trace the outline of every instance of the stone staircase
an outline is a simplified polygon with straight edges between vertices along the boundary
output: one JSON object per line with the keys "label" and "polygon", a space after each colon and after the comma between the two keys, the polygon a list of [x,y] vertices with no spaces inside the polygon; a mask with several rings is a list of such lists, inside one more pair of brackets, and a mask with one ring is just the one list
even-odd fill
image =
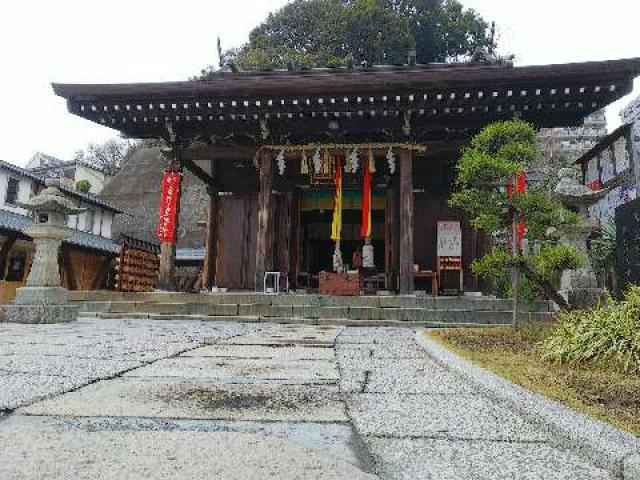
{"label": "stone staircase", "polygon": [[[267,295],[255,293],[227,293],[205,294],[170,293],[123,293],[104,291],[88,291],[84,292],[72,292],[72,300],[80,305],[81,315],[107,319],[122,318],[176,320],[189,319],[256,322],[359,325],[364,326],[429,326],[433,327],[454,326],[504,325],[512,321],[511,301],[484,297],[369,296],[355,297],[342,297],[302,294]],[[553,314],[548,302],[538,302],[533,305],[523,306],[519,317],[524,321],[551,321]]]}

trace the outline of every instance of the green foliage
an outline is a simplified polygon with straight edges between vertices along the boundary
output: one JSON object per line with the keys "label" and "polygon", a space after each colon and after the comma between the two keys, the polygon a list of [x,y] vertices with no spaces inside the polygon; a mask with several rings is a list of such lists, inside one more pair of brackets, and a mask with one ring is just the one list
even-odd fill
{"label": "green foliage", "polygon": [[615,224],[611,223],[607,224],[600,230],[595,238],[590,241],[589,254],[592,265],[595,271],[599,273],[607,273],[615,269],[617,264],[617,245]]}
{"label": "green foliage", "polygon": [[488,255],[474,262],[472,267],[475,274],[492,280],[492,284],[504,292],[511,269],[516,265],[524,275],[522,285],[552,299],[564,307],[566,303],[552,287],[558,273],[564,269],[576,268],[584,262],[580,255],[573,247],[555,244],[554,232],[565,227],[578,224],[581,220],[578,215],[565,209],[543,188],[528,187],[526,192],[515,192],[510,200],[505,190],[508,181],[517,178],[518,173],[536,163],[539,156],[535,131],[531,125],[518,120],[491,123],[473,138],[469,147],[464,149],[456,169],[456,190],[450,198],[450,205],[467,213],[474,228],[506,237],[505,233],[510,232],[514,223],[524,219],[527,227],[526,236],[531,245],[537,245],[527,256],[509,254],[504,246],[498,245]]}
{"label": "green foliage", "polygon": [[550,336],[543,344],[544,358],[557,363],[593,364],[627,373],[640,373],[640,287],[634,286],[625,294],[625,303],[619,304],[609,301],[590,309],[562,313],[559,317],[559,323]]}
{"label": "green foliage", "polygon": [[514,266],[514,258],[505,248],[495,248],[495,249],[480,259],[476,259],[472,264],[472,272],[476,275],[492,280],[497,281],[504,277],[508,274],[508,270]]}
{"label": "green foliage", "polygon": [[[294,0],[272,14],[249,34],[249,42],[237,50],[228,51],[242,70],[284,68],[289,61],[299,68],[340,66],[352,62],[359,64],[365,60],[368,64],[406,64],[409,50],[415,47],[418,63],[443,62],[449,59],[472,55],[477,46],[493,47],[487,23],[473,10],[465,9],[455,0]],[[204,76],[214,71],[212,66],[202,71]]]}
{"label": "green foliage", "polygon": [[492,40],[488,25],[477,12],[471,9],[466,9],[456,0],[380,0],[383,5],[409,20],[411,33],[416,46],[418,63],[445,62],[453,58],[468,57],[479,46],[493,49]]}
{"label": "green foliage", "polygon": [[504,179],[510,175],[514,175],[523,167],[519,162],[513,161],[505,156],[492,155],[487,152],[477,148],[465,148],[457,166],[457,184],[462,187],[470,187],[497,186],[504,183]]}
{"label": "green foliage", "polygon": [[569,226],[581,224],[582,220],[579,214],[560,207],[557,202],[544,187],[531,188],[524,194],[516,195],[513,200],[513,207],[521,215],[525,217],[527,222],[527,238],[531,241],[543,241],[548,239],[549,229],[556,230]]}
{"label": "green foliage", "polygon": [[548,246],[542,249],[540,253],[535,257],[535,261],[531,262],[533,267],[540,278],[548,282],[552,282],[556,274],[566,269],[575,269],[581,267],[584,263],[584,259],[580,252],[571,246],[559,244]]}
{"label": "green foliage", "polygon": [[91,183],[87,180],[78,180],[80,181],[76,182],[75,189],[81,192],[88,193],[92,187]]}
{"label": "green foliage", "polygon": [[486,152],[492,155],[497,155],[500,151],[506,147],[511,148],[515,145],[519,145],[524,146],[529,149],[535,149],[537,144],[536,133],[532,126],[522,121],[504,121],[502,122],[495,122],[487,126],[473,138],[471,144],[473,148]]}

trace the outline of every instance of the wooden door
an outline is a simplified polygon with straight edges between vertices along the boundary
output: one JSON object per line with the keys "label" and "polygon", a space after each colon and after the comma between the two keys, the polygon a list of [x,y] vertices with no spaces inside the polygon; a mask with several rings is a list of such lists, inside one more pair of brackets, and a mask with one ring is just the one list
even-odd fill
{"label": "wooden door", "polygon": [[257,221],[257,194],[239,194],[232,196],[220,196],[220,207],[218,211],[218,218],[217,261],[215,286],[224,287],[231,289],[254,289],[256,259]]}

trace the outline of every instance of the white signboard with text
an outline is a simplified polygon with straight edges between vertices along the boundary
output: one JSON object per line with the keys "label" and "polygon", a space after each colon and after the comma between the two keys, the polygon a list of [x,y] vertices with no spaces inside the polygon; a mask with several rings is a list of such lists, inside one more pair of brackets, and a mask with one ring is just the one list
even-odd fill
{"label": "white signboard with text", "polygon": [[460,221],[440,221],[437,226],[437,256],[442,257],[462,257],[462,235]]}

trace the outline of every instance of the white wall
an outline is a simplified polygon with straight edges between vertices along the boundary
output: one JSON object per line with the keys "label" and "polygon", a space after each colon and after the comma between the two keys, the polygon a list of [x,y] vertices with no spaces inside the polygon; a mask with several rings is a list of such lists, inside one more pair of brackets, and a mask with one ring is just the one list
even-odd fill
{"label": "white wall", "polygon": [[28,177],[19,175],[4,169],[0,169],[0,207],[5,210],[20,214],[27,214],[28,212],[24,209],[11,205],[5,204],[6,193],[8,184],[8,180],[10,177],[19,179],[18,198],[18,202],[24,203],[30,198],[34,182],[33,180]]}
{"label": "white wall", "polygon": [[103,211],[102,234],[105,238],[112,238],[112,224],[114,216],[112,212],[108,211]]}
{"label": "white wall", "polygon": [[[18,197],[17,201],[21,203],[28,201],[35,189],[35,181],[26,176],[13,173],[4,168],[0,168],[0,209],[23,215],[29,215],[28,211],[22,208],[5,204],[6,191],[9,177],[15,178],[19,179]],[[94,224],[91,233],[95,235],[111,238],[112,230],[113,213],[103,209],[96,205],[75,201],[79,208],[91,209],[94,213]],[[68,227],[82,231],[86,231],[87,212],[84,212],[78,215],[70,215],[67,224]]]}
{"label": "white wall", "polygon": [[79,163],[76,163],[75,178],[74,180],[76,184],[82,180],[87,180],[91,185],[90,193],[97,194],[101,192],[104,187],[105,183],[105,177],[104,173],[95,170]]}
{"label": "white wall", "polygon": [[[94,222],[92,231],[86,233],[90,233],[107,238],[111,238],[112,232],[113,213],[109,211],[100,209],[100,207],[82,202],[79,207],[94,211]],[[86,231],[87,225],[87,213],[86,211],[78,215],[70,216],[69,217],[67,226],[81,231]]]}

